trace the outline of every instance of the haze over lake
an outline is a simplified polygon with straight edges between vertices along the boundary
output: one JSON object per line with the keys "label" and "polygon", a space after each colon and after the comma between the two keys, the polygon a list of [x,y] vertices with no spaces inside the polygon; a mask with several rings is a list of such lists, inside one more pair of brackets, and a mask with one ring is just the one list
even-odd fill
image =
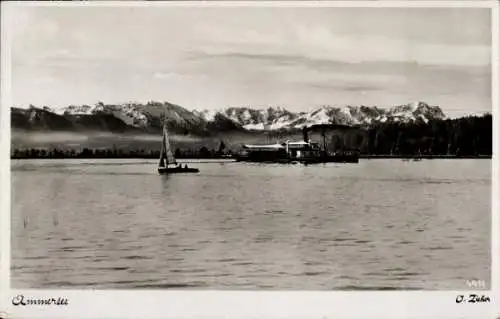
{"label": "haze over lake", "polygon": [[283,166],[228,162],[192,163],[200,170],[200,174],[161,176],[156,173],[157,160],[12,160],[12,288],[140,288],[231,289],[283,289],[314,290],[364,289],[467,289],[466,280],[478,279],[490,284],[491,160],[429,160],[405,162],[400,160],[360,160],[360,164],[290,165]]}

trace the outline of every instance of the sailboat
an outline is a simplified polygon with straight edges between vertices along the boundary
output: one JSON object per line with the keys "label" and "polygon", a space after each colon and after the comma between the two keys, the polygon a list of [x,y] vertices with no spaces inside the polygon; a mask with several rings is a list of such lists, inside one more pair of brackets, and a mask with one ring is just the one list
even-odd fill
{"label": "sailboat", "polygon": [[158,173],[161,174],[187,173],[197,173],[200,171],[195,168],[188,168],[186,164],[184,167],[178,163],[172,153],[169,141],[169,137],[165,119],[164,117],[163,126],[163,134],[162,143],[159,162],[158,165]]}

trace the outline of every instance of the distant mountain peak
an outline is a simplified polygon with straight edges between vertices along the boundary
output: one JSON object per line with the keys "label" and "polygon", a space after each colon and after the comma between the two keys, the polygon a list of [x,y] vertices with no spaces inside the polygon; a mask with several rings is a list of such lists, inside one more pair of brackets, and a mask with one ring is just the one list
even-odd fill
{"label": "distant mountain peak", "polygon": [[31,105],[28,109],[16,109],[15,114],[19,124],[25,128],[32,127],[48,129],[68,128],[83,129],[89,125],[95,129],[99,128],[106,130],[112,127],[118,130],[125,131],[129,129],[150,132],[160,132],[164,114],[167,119],[167,125],[171,130],[181,132],[201,133],[205,134],[214,131],[243,130],[284,130],[297,129],[317,124],[335,124],[368,126],[379,123],[390,122],[403,122],[422,121],[427,122],[434,119],[444,119],[445,115],[439,106],[432,106],[422,101],[399,105],[386,109],[373,106],[358,106],[348,105],[340,107],[321,105],[308,112],[292,112],[282,106],[269,106],[254,108],[248,106],[240,107],[233,106],[218,110],[198,110],[190,111],[178,105],[168,102],[161,102],[151,101],[144,104],[136,103],[112,104],[105,104],[101,102],[94,105],[71,105],[55,111],[47,107],[39,108]]}
{"label": "distant mountain peak", "polygon": [[317,124],[368,125],[390,121],[402,122],[421,121],[427,122],[432,119],[442,119],[446,116],[438,106],[432,106],[422,101],[418,101],[407,104],[398,105],[388,109],[380,108],[376,106],[358,106],[348,105],[341,107],[336,107],[327,105],[323,105],[316,108],[309,112],[292,112],[281,106],[264,108],[238,107],[231,107],[219,110],[203,111],[198,112],[207,121],[211,121],[216,114],[231,120],[240,125],[246,129],[255,130],[295,129]]}

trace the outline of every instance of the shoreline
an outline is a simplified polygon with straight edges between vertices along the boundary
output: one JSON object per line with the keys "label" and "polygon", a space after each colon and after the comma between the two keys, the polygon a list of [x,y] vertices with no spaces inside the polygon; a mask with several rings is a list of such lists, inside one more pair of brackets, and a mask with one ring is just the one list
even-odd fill
{"label": "shoreline", "polygon": [[465,155],[461,156],[453,155],[359,155],[359,159],[492,159],[492,155]]}
{"label": "shoreline", "polygon": [[[480,155],[474,156],[466,155],[462,156],[450,155],[419,155],[421,156],[413,155],[363,155],[359,154],[359,159],[433,159],[492,159],[492,155]],[[10,160],[26,160],[41,159],[45,160],[50,159],[157,159],[157,157],[143,156],[62,156],[58,157],[40,156],[21,156],[15,157],[11,156]],[[177,160],[216,160],[237,161],[234,157],[181,157]]]}

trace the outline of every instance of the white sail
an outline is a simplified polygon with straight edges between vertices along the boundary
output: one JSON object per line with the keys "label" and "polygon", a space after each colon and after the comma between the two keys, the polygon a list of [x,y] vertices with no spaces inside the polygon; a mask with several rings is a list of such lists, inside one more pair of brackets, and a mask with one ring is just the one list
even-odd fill
{"label": "white sail", "polygon": [[165,152],[166,150],[167,165],[170,164],[177,164],[177,163],[174,156],[173,155],[169,141],[168,130],[167,132],[166,124],[164,124],[163,132],[164,138]]}
{"label": "white sail", "polygon": [[160,154],[159,167],[166,167],[169,165],[176,165],[177,163],[174,156],[173,155],[169,141],[169,137],[168,132],[166,125],[166,121],[164,118],[163,128],[163,132],[162,145]]}

